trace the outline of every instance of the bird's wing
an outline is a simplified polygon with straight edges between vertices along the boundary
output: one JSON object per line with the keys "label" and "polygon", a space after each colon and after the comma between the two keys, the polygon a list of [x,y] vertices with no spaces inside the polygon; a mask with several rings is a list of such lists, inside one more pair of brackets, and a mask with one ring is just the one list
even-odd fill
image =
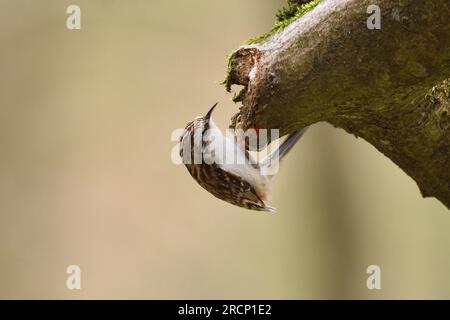
{"label": "bird's wing", "polygon": [[205,189],[216,197],[220,199],[238,206],[256,210],[270,211],[264,209],[266,206],[263,201],[258,195],[254,187],[249,183],[239,176],[224,170],[215,164],[210,165],[192,166],[191,170],[189,170],[197,182]]}

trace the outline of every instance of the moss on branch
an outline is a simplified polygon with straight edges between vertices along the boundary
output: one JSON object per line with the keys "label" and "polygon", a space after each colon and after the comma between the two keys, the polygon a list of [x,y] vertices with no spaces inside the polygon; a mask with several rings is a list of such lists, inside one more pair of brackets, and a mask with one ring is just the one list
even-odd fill
{"label": "moss on branch", "polygon": [[299,18],[303,15],[317,6],[321,0],[314,0],[304,3],[300,1],[294,1],[292,0],[288,2],[288,6],[279,10],[276,15],[277,20],[274,25],[269,32],[263,34],[248,40],[243,44],[248,45],[259,43],[267,39],[273,35],[280,32],[286,28],[290,24]]}
{"label": "moss on branch", "polygon": [[[250,39],[244,42],[244,45],[250,45],[260,43],[268,39],[273,35],[282,31],[290,24],[299,18],[303,15],[317,6],[321,0],[314,0],[310,1],[300,0],[288,0],[288,6],[278,10],[276,17],[276,21],[273,27],[268,32]],[[231,92],[231,87],[233,83],[233,78],[232,73],[236,66],[235,57],[236,51],[233,51],[227,58],[227,70],[225,80],[220,84],[224,85],[227,92]],[[240,101],[240,93],[232,99],[235,102]]]}

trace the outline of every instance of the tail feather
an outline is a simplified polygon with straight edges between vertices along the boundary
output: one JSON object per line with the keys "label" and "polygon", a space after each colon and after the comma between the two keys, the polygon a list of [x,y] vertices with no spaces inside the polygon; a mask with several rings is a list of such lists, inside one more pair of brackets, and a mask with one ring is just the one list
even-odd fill
{"label": "tail feather", "polygon": [[283,142],[279,148],[274,152],[263,162],[263,166],[268,166],[272,163],[276,161],[281,161],[289,152],[292,148],[300,139],[302,137],[309,127],[306,127],[296,131],[288,136]]}
{"label": "tail feather", "polygon": [[267,212],[274,213],[278,210],[277,209],[271,206],[265,205],[263,209],[261,210]]}

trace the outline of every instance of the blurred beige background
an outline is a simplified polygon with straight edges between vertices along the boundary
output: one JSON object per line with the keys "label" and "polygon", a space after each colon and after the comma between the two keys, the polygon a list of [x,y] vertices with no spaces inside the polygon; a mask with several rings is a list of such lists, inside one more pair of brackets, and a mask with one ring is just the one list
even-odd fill
{"label": "blurred beige background", "polygon": [[[128,298],[146,299],[177,298],[266,298],[270,299],[337,298],[450,298],[450,212],[435,199],[422,199],[414,182],[389,160],[364,141],[326,124],[315,124],[281,167],[271,204],[279,209],[276,215],[249,212],[217,200],[195,184],[184,168],[171,164],[170,153],[175,144],[169,139],[172,131],[204,112],[216,101],[222,102],[214,115],[223,129],[237,109],[219,83],[225,75],[226,55],[246,39],[266,31],[272,25],[275,11],[285,3],[281,0],[265,1],[254,0],[122,1],[0,0],[0,298]],[[66,30],[66,6],[77,3],[82,9],[82,31]],[[366,287],[366,267],[372,264],[380,265],[382,272],[382,290],[369,291]],[[82,290],[66,289],[66,266],[78,264],[82,271]]]}

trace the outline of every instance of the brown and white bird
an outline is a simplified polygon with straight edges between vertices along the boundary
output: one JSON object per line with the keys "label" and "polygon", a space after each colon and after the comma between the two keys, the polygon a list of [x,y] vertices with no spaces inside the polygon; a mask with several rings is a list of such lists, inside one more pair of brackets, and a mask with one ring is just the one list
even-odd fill
{"label": "brown and white bird", "polygon": [[282,159],[302,136],[307,128],[300,129],[287,137],[278,149],[263,161],[258,163],[252,159],[249,153],[237,141],[237,137],[228,137],[222,134],[220,130],[210,117],[217,103],[204,116],[198,117],[193,121],[188,123],[180,139],[180,155],[191,176],[205,189],[216,197],[231,204],[248,209],[260,211],[275,212],[276,209],[265,204],[271,193],[272,176],[264,174],[270,169],[271,164]]}

